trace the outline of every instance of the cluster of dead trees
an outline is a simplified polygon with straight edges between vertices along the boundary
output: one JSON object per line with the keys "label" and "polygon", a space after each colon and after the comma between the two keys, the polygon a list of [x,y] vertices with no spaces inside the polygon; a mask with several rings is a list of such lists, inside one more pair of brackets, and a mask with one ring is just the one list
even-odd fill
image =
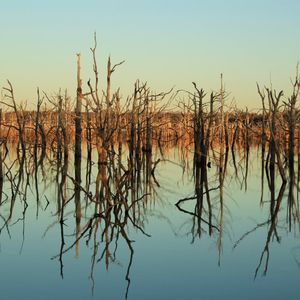
{"label": "cluster of dead trees", "polygon": [[[129,286],[129,274],[134,250],[126,229],[131,225],[144,234],[145,209],[148,199],[155,197],[155,188],[160,186],[155,176],[155,169],[162,159],[165,147],[176,145],[193,152],[193,175],[195,186],[195,195],[181,200],[176,204],[180,210],[191,215],[193,219],[192,233],[194,238],[203,232],[203,224],[207,226],[209,235],[218,232],[218,249],[221,254],[224,217],[224,186],[230,152],[236,176],[238,175],[235,153],[240,150],[244,155],[245,169],[241,183],[246,190],[250,147],[259,145],[261,150],[261,199],[262,203],[265,176],[271,193],[270,217],[267,223],[271,226],[269,239],[276,234],[277,217],[285,186],[289,182],[289,210],[287,215],[291,229],[293,221],[299,218],[293,186],[300,180],[300,112],[298,102],[300,83],[298,73],[295,79],[291,96],[284,99],[283,91],[277,92],[271,89],[257,87],[262,103],[262,111],[255,113],[239,110],[226,104],[227,95],[221,78],[220,91],[207,93],[194,82],[192,92],[186,91],[155,93],[144,83],[136,80],[132,95],[122,100],[120,90],[112,91],[112,75],[123,62],[112,64],[110,56],[107,62],[105,83],[100,82],[96,56],[97,42],[95,35],[95,44],[91,51],[93,66],[93,78],[85,81],[81,78],[81,56],[77,53],[77,80],[76,99],[74,104],[68,94],[60,91],[52,97],[37,89],[36,110],[29,111],[15,99],[13,85],[8,81],[1,101],[0,118],[0,205],[4,194],[10,200],[9,214],[4,220],[0,233],[11,220],[16,199],[21,195],[24,202],[24,213],[27,207],[26,196],[27,188],[30,184],[30,177],[33,173],[37,204],[40,200],[39,174],[45,172],[45,165],[51,166],[57,188],[57,221],[60,225],[61,243],[58,256],[63,276],[63,254],[74,247],[78,250],[78,242],[85,237],[87,243],[94,243],[93,265],[98,251],[97,230],[101,227],[101,240],[105,246],[99,260],[104,259],[107,269],[110,261],[115,259],[115,250],[110,250],[115,239],[122,237],[128,246],[130,257],[126,277]],[[76,238],[68,247],[65,241],[65,224],[66,210],[74,198],[75,206]],[[179,109],[173,113],[169,100],[183,93],[186,100],[179,103]],[[82,225],[82,206],[91,207],[93,212]],[[11,184],[11,198],[3,192],[3,182],[7,179]],[[276,174],[280,175],[283,187],[276,197]],[[194,211],[189,211],[182,207],[186,201],[195,201]],[[212,187],[208,173],[213,166],[217,170]],[[69,196],[65,188],[69,180],[74,186],[73,193]],[[16,150],[16,160],[10,161],[9,154],[12,148]],[[162,158],[154,159],[153,153],[159,151]],[[217,202],[211,197],[218,190]],[[26,186],[26,191],[20,192],[20,186]],[[262,255],[268,252],[268,243]],[[297,161],[298,173],[294,168]],[[70,161],[74,167],[69,169]]]}
{"label": "cluster of dead trees", "polygon": [[[116,260],[116,249],[119,239],[123,239],[130,252],[130,256],[126,276],[128,282],[127,295],[130,282],[129,273],[133,256],[132,242],[129,237],[127,228],[132,226],[143,234],[147,235],[143,228],[145,219],[144,209],[149,198],[155,197],[155,187],[160,186],[155,177],[155,170],[159,160],[153,161],[153,144],[159,144],[166,138],[163,131],[170,123],[161,123],[161,118],[164,117],[166,105],[161,102],[172,92],[162,93],[153,93],[146,84],[136,81],[133,94],[122,103],[119,90],[112,91],[111,78],[116,69],[123,62],[112,65],[110,57],[107,62],[107,67],[105,88],[100,90],[96,54],[97,41],[95,37],[95,45],[91,49],[94,78],[84,85],[81,76],[80,54],[77,55],[77,96],[74,106],[66,92],[51,96],[37,89],[37,102],[36,111],[28,112],[25,107],[17,104],[12,84],[8,81],[8,86],[4,88],[5,94],[1,102],[2,108],[9,111],[1,114],[0,123],[1,138],[0,167],[1,191],[5,196],[4,204],[8,206],[9,214],[3,217],[3,223],[0,232],[12,221],[16,198],[21,197],[24,204],[24,216],[28,205],[27,191],[34,188],[37,202],[37,215],[45,196],[40,189],[40,182],[52,174],[56,193],[57,221],[60,227],[61,242],[57,257],[60,263],[60,272],[63,277],[63,255],[74,247],[78,253],[80,239],[85,239],[87,244],[94,243],[93,263],[91,269],[91,279],[93,275],[93,266],[96,261],[104,260],[107,269],[110,262]],[[72,203],[76,224],[75,241],[67,246],[66,219]],[[105,245],[104,250],[97,260],[99,241]],[[5,180],[11,183],[11,192],[2,189]],[[73,184],[73,193],[69,190]],[[50,201],[46,197],[47,207]],[[83,211],[87,214],[82,218]],[[124,152],[129,153],[124,158]],[[9,155],[16,152],[16,156]],[[73,162],[73,168],[69,167]]]}

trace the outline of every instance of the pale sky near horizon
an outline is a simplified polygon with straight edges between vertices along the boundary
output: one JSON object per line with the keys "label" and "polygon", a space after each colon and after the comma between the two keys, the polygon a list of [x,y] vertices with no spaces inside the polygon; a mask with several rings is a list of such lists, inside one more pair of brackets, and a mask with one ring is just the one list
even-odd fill
{"label": "pale sky near horizon", "polygon": [[166,91],[172,88],[193,90],[192,80],[207,91],[218,90],[220,83],[220,73],[224,74],[225,87],[230,94],[228,100],[234,99],[239,108],[255,109],[260,107],[260,100],[256,91],[256,81],[262,85],[271,85],[278,90],[283,89],[287,98],[291,90],[291,78],[295,76],[296,65],[300,60],[300,38],[298,33],[300,26],[300,0],[294,0],[147,0],[92,0],[88,1],[68,0],[32,0],[22,1],[13,0],[1,1],[0,20],[0,83],[3,88],[8,78],[13,83],[18,101],[27,100],[30,104],[36,101],[36,86],[50,94],[57,92],[59,88],[68,89],[70,95],[74,98],[76,89],[76,53],[80,52],[82,56],[82,76],[84,82],[93,77],[90,48],[93,44],[93,32],[97,31],[98,43],[98,63],[101,74],[105,75],[106,61],[109,53],[115,63],[125,60],[124,64],[113,74],[113,87],[120,87],[124,98],[131,93],[135,79],[146,80],[154,91]]}

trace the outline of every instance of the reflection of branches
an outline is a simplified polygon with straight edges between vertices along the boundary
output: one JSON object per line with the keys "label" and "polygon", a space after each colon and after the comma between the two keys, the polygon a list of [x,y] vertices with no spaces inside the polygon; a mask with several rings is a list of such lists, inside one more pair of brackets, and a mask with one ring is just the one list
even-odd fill
{"label": "reflection of branches", "polygon": [[5,216],[4,218],[0,213],[0,218],[4,221],[5,225],[4,227],[6,228],[7,232],[9,237],[11,238],[11,236],[8,225],[6,222]]}
{"label": "reflection of branches", "polygon": [[22,224],[22,243],[20,249],[20,255],[22,252],[25,240],[25,221],[26,211],[28,207],[28,205],[25,199],[24,200],[23,205],[24,203],[24,208],[22,213],[23,217],[20,219],[23,221]]}
{"label": "reflection of branches", "polygon": [[[98,250],[98,242],[96,242],[96,233],[99,227],[100,221],[103,220],[106,227],[103,230],[102,241],[103,239],[103,234],[105,238],[105,246],[101,256],[97,261],[97,262],[101,261],[103,257],[106,257],[106,267],[108,267],[108,259],[111,258],[115,261],[115,254],[117,247],[118,239],[121,235],[117,234],[115,239],[116,246],[113,257],[111,256],[109,248],[110,243],[113,241],[113,236],[114,229],[117,229],[126,242],[127,245],[130,251],[130,257],[127,269],[125,278],[128,283],[126,290],[126,299],[127,297],[130,284],[130,275],[129,277],[130,269],[132,264],[134,251],[131,244],[132,242],[129,238],[126,232],[125,227],[127,223],[127,219],[120,221],[112,208],[110,208],[109,211],[104,212],[99,214],[99,213],[96,214],[87,222],[82,231],[72,244],[65,248],[62,248],[59,254],[52,257],[52,259],[59,258],[61,264],[61,268],[63,267],[62,262],[62,255],[71,250],[82,238],[87,237],[86,243],[88,243],[93,233],[94,239],[94,245],[93,250],[91,272],[90,277],[94,288],[94,282],[93,275],[94,265],[96,261],[96,254]],[[145,234],[147,234],[140,227],[135,224],[133,224]],[[114,221],[110,220],[112,213],[116,219]],[[108,238],[108,230],[110,227],[111,233],[109,240]],[[128,217],[128,220],[132,221],[132,217]]]}
{"label": "reflection of branches", "polygon": [[95,226],[96,226],[95,231],[94,229],[93,242],[93,252],[91,262],[91,267],[90,276],[92,283],[92,294],[94,294],[95,281],[94,280],[94,268],[96,260],[96,255],[98,251],[99,244],[96,237],[98,229],[99,223],[98,221]]}
{"label": "reflection of branches", "polygon": [[[181,211],[194,217],[193,222],[192,232],[195,232],[196,221],[197,221],[198,229],[196,230],[200,235],[201,226],[200,222],[206,223],[209,227],[209,234],[211,235],[213,229],[220,230],[218,227],[212,224],[212,213],[210,197],[210,192],[219,189],[219,186],[214,188],[208,189],[208,185],[206,171],[202,171],[202,176],[199,177],[198,171],[196,168],[196,174],[195,191],[196,195],[191,197],[187,197],[179,200],[175,205]],[[194,207],[194,212],[184,209],[179,205],[187,201],[191,201],[192,200],[196,200],[195,209]],[[203,197],[205,194],[207,198],[208,208],[208,221],[204,219],[202,215],[204,211],[203,204]],[[199,180],[204,180],[203,182],[199,182]],[[206,190],[204,192],[204,186]],[[206,166],[203,167],[206,169]]]}
{"label": "reflection of branches", "polygon": [[[63,165],[61,166],[62,162],[60,158],[58,159],[57,164],[57,186],[58,184],[57,197],[58,209],[60,228],[60,235],[61,239],[60,250],[59,258],[60,266],[60,274],[63,279],[63,250],[65,245],[64,232],[65,221],[64,217],[65,217],[64,213],[67,202],[66,200],[65,189],[64,191],[67,176],[68,164],[67,156],[65,152]],[[59,175],[61,172],[61,181],[59,181]],[[58,152],[60,152],[60,146],[62,145],[59,145]],[[66,140],[63,141],[66,142]],[[60,155],[57,156],[60,157]]]}
{"label": "reflection of branches", "polygon": [[[293,256],[293,257],[298,267],[300,268],[300,260],[298,259],[297,258],[295,253]],[[299,251],[300,250],[300,246],[294,248],[293,247],[292,252],[295,252],[297,249]]]}
{"label": "reflection of branches", "polygon": [[129,275],[133,259],[133,257],[134,251],[132,247],[130,247],[130,257],[127,269],[126,276],[127,277],[125,277],[128,283],[127,285],[125,297],[127,300],[130,284],[130,279]]}
{"label": "reflection of branches", "polygon": [[198,218],[202,220],[201,221],[210,226],[211,226],[215,229],[219,231],[219,228],[216,226],[211,224],[207,221],[197,214],[195,213],[184,209],[179,206],[176,205],[179,210],[183,212]]}
{"label": "reflection of branches", "polygon": [[277,222],[277,218],[281,203],[286,185],[283,181],[277,198],[276,205],[274,212],[271,216],[270,223],[271,224],[268,233],[266,242],[260,258],[259,263],[256,269],[254,278],[255,276],[255,279],[257,275],[260,268],[264,257],[266,254],[266,258],[264,270],[263,274],[266,275],[268,268],[269,258],[270,254],[269,249],[269,244],[274,233],[274,235],[275,235],[278,242],[279,242],[279,238],[277,234],[276,228]]}
{"label": "reflection of branches", "polygon": [[[197,196],[193,196],[191,197],[187,197],[179,200],[175,205],[178,207],[181,203],[189,200],[193,200],[197,199]],[[220,189],[219,188],[219,186],[217,186],[217,187],[209,189],[208,191],[203,192],[203,196],[204,195],[212,191]]]}
{"label": "reflection of branches", "polygon": [[233,247],[234,250],[240,243],[241,242],[249,235],[254,232],[259,228],[265,226],[265,225],[270,223],[270,220],[268,220],[262,223],[258,224],[252,229],[243,234],[235,243]]}
{"label": "reflection of branches", "polygon": [[[25,159],[26,158],[23,158],[20,165],[18,170],[14,176],[12,174],[11,170],[13,166],[13,165],[9,168],[6,174],[11,186],[11,193],[12,193],[10,201],[10,205],[9,214],[5,221],[3,225],[0,229],[0,233],[2,232],[3,228],[5,228],[10,221],[13,215],[13,212],[15,203],[17,196],[21,194],[20,190],[23,177],[23,170]],[[24,200],[26,201],[26,196],[24,196]],[[17,182],[15,184],[15,180],[16,178]]]}
{"label": "reflection of branches", "polygon": [[[93,241],[93,251],[90,277],[92,284],[92,292],[95,284],[93,274],[95,263],[104,260],[106,269],[108,269],[110,262],[115,262],[120,237],[125,241],[130,253],[130,255],[125,277],[127,283],[126,298],[128,294],[130,283],[130,271],[133,260],[134,251],[132,246],[132,242],[129,237],[127,231],[127,226],[132,226],[145,235],[150,236],[145,231],[140,221],[140,213],[137,217],[136,211],[140,210],[140,203],[144,203],[150,195],[150,191],[147,187],[151,182],[147,174],[153,177],[155,168],[150,168],[153,162],[148,158],[151,154],[147,153],[148,157],[145,167],[140,169],[145,179],[143,182],[145,186],[141,188],[130,198],[128,192],[131,188],[130,184],[132,181],[130,177],[132,173],[126,169],[123,165],[119,168],[109,160],[106,165],[98,165],[98,171],[95,186],[96,190],[93,194],[90,187],[85,185],[83,186],[72,176],[64,172],[59,185],[58,191],[61,198],[61,204],[59,209],[60,215],[61,243],[60,252],[51,259],[59,259],[61,267],[61,275],[63,268],[63,255],[79,245],[80,240],[85,239],[87,246],[92,239]],[[94,213],[81,228],[76,226],[75,240],[69,245],[65,246],[64,219],[64,209],[70,200],[66,201],[62,192],[61,186],[66,184],[64,178],[68,178],[80,192],[81,191],[89,206],[94,206]],[[104,245],[103,251],[97,259],[97,254],[100,242]],[[100,241],[97,240],[97,232],[101,227]],[[76,209],[76,219],[78,214]]]}
{"label": "reflection of branches", "polygon": [[267,275],[266,274],[268,270],[270,254],[269,244],[274,236],[279,243],[280,239],[277,232],[277,225],[278,213],[279,213],[286,186],[285,180],[283,181],[278,194],[277,198],[275,198],[275,190],[274,173],[271,168],[271,173],[267,175],[270,176],[269,180],[269,187],[274,189],[271,190],[270,213],[270,218],[266,221],[258,224],[253,228],[242,235],[234,244],[233,249],[234,249],[248,236],[254,232],[258,229],[266,225],[270,225],[268,231],[266,242],[261,254],[257,268],[256,267],[254,278],[256,278],[259,270],[263,263],[265,257],[265,262],[264,266],[263,275]]}

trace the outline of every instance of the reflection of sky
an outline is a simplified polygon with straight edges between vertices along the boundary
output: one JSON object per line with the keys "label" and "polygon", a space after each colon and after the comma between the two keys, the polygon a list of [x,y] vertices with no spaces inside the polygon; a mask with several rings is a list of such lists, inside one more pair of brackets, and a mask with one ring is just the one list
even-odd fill
{"label": "reflection of sky", "polygon": [[[190,174],[184,175],[184,185],[182,181],[182,168],[170,162],[162,162],[157,165],[157,178],[162,188],[155,188],[159,196],[154,204],[152,201],[146,217],[145,231],[151,235],[150,239],[130,227],[129,237],[135,241],[133,245],[135,252],[130,276],[131,280],[129,299],[257,299],[263,298],[282,299],[283,295],[287,299],[297,299],[299,270],[292,256],[300,257],[300,250],[294,250],[300,243],[292,234],[287,234],[284,221],[285,215],[286,199],[284,200],[279,223],[278,232],[283,241],[278,245],[275,241],[270,243],[270,260],[269,271],[266,277],[259,277],[253,282],[254,273],[267,236],[267,226],[261,227],[247,237],[233,251],[233,245],[243,234],[268,218],[268,204],[261,209],[259,205],[260,194],[259,163],[256,153],[251,153],[247,192],[240,189],[240,182],[229,178],[233,168],[229,162],[225,188],[224,213],[223,252],[221,258],[221,267],[218,267],[218,254],[216,246],[218,235],[216,231],[211,238],[205,233],[193,243],[190,233],[192,224],[191,217],[178,211],[174,205],[182,197],[193,195],[193,187]],[[36,201],[34,196],[29,196],[25,224],[25,239],[22,255],[18,254],[22,243],[22,221],[10,227],[11,240],[4,229],[0,237],[1,248],[0,257],[0,264],[2,271],[0,277],[1,286],[0,295],[1,299],[23,299],[24,294],[29,299],[91,299],[91,284],[89,277],[92,249],[92,244],[86,247],[83,239],[80,244],[79,258],[75,258],[75,248],[64,255],[64,281],[59,277],[59,261],[49,259],[58,253],[60,244],[59,228],[57,224],[50,228],[43,238],[44,231],[58,218],[54,215],[55,209],[55,188],[47,188],[45,193],[51,202],[47,210],[43,212],[44,200],[38,220],[35,217]],[[95,265],[95,299],[122,299],[126,288],[125,275],[130,252],[121,238],[116,262],[110,265],[107,273],[103,262]],[[75,221],[72,214],[68,214],[67,221],[66,234],[73,234]],[[16,200],[13,222],[22,216],[22,205]],[[214,200],[216,218],[219,219],[217,193]],[[177,163],[177,151],[168,154]],[[8,214],[7,205],[2,207],[2,215]],[[65,237],[68,245],[75,239],[71,237]],[[209,171],[213,179],[215,164]],[[67,212],[73,211],[72,202],[68,207]],[[98,258],[104,245],[100,244]],[[269,200],[267,191],[264,200]]]}
{"label": "reflection of sky", "polygon": [[20,99],[35,99],[35,86],[52,93],[60,88],[67,88],[71,94],[75,96],[75,52],[82,52],[82,69],[85,82],[92,76],[92,66],[89,48],[92,46],[92,33],[97,30],[99,42],[99,68],[102,77],[106,58],[110,53],[116,62],[125,59],[126,63],[114,75],[113,82],[115,86],[121,86],[124,94],[128,94],[137,78],[147,81],[155,90],[167,90],[174,85],[178,88],[191,89],[191,81],[199,82],[206,90],[219,88],[219,73],[224,72],[226,86],[240,106],[259,107],[260,102],[256,92],[255,81],[268,85],[271,77],[274,88],[288,90],[290,86],[290,77],[294,76],[295,67],[299,59],[299,41],[298,37],[300,1],[294,0],[251,0],[214,0],[210,1],[198,0],[181,1],[177,0],[131,1],[116,0],[112,1],[93,0],[88,3],[76,0],[70,1],[39,1],[33,0],[23,1],[11,0],[1,2],[0,23],[1,51],[0,60],[0,81],[2,86],[7,77],[15,84],[17,95]]}

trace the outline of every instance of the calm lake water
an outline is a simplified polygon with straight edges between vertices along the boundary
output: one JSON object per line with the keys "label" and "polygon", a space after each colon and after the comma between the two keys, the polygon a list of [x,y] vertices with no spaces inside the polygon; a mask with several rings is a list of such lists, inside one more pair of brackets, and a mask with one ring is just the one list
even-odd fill
{"label": "calm lake water", "polygon": [[[135,227],[131,221],[123,227],[125,233],[118,229],[119,224],[114,219],[95,223],[91,229],[84,231],[94,214],[94,203],[89,202],[87,190],[94,194],[97,171],[97,163],[92,166],[90,187],[86,185],[86,160],[82,159],[82,185],[85,189],[81,191],[80,221],[75,211],[73,180],[68,176],[61,190],[68,202],[64,208],[63,226],[61,226],[57,197],[59,190],[56,165],[45,162],[43,170],[39,169],[37,178],[38,196],[31,165],[27,163],[28,182],[25,171],[25,179],[21,181],[13,209],[11,205],[12,190],[16,188],[17,178],[12,182],[6,177],[3,188],[1,212],[0,259],[0,299],[10,300],[27,299],[73,299],[126,299],[156,299],[299,299],[300,257],[300,245],[297,203],[289,212],[289,183],[285,187],[282,200],[277,199],[281,185],[281,178],[276,173],[276,202],[281,201],[275,222],[270,215],[271,195],[265,177],[263,201],[261,201],[261,159],[259,148],[250,149],[247,171],[245,155],[236,153],[236,171],[230,152],[225,176],[223,205],[220,204],[220,190],[216,189],[210,192],[212,208],[212,224],[217,227],[209,235],[209,226],[201,221],[201,231],[197,234],[198,223],[193,216],[178,209],[175,204],[181,199],[195,195],[192,154],[184,155],[175,146],[162,154],[158,151],[152,155],[152,163],[160,159],[155,168],[155,181],[152,176],[150,187],[141,187],[150,194],[138,202],[135,208]],[[218,168],[212,158],[212,166],[208,169],[209,189],[218,188]],[[197,199],[180,204],[185,211],[193,212]],[[7,176],[13,178],[19,168],[16,162]],[[73,176],[73,163],[70,158],[67,173]],[[207,206],[201,217],[208,222]],[[292,190],[297,201],[297,186]],[[130,239],[131,250],[124,235]],[[14,153],[9,153],[11,162],[14,158]],[[6,227],[5,222],[11,213],[11,217]],[[141,184],[145,181],[142,174]],[[289,213],[293,216],[289,222]]]}

